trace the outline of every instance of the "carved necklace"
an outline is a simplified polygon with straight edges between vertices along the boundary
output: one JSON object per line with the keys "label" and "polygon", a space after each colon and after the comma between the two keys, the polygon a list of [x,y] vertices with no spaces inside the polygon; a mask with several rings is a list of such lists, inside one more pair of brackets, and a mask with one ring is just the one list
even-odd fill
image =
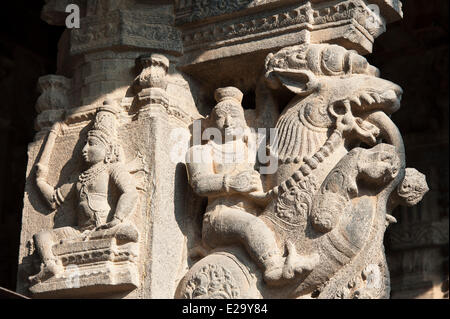
{"label": "carved necklace", "polygon": [[86,186],[102,172],[106,170],[109,166],[103,163],[97,163],[81,173],[79,177],[79,181],[82,185],[82,187]]}
{"label": "carved necklace", "polygon": [[236,141],[231,143],[219,145],[210,140],[209,144],[211,148],[214,155],[212,156],[216,159],[221,159],[221,162],[226,163],[236,163],[234,164],[245,162],[248,158],[247,149],[246,144],[240,141]]}

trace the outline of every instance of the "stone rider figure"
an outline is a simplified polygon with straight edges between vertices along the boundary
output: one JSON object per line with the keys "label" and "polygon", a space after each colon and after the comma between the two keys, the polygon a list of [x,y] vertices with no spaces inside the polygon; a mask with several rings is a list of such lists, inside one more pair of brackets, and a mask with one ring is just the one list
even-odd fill
{"label": "stone rider figure", "polygon": [[253,259],[264,271],[264,279],[267,284],[276,285],[283,282],[292,277],[292,273],[300,273],[304,270],[311,270],[318,262],[318,255],[304,256],[297,255],[293,246],[288,245],[289,257],[283,257],[277,244],[274,233],[257,215],[261,210],[260,204],[265,202],[267,195],[263,190],[260,174],[255,168],[256,153],[249,150],[250,130],[246,123],[241,103],[243,95],[241,91],[233,87],[227,87],[215,90],[215,98],[218,103],[214,108],[211,115],[212,126],[219,130],[213,135],[222,137],[211,139],[205,144],[193,146],[186,155],[187,166],[190,184],[198,195],[208,197],[208,205],[203,219],[202,238],[204,245],[212,248],[225,245],[242,244]]}

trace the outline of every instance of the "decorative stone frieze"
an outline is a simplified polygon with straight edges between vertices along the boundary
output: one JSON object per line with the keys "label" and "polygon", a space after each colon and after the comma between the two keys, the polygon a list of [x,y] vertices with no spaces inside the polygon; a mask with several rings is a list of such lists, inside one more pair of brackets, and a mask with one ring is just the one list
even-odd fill
{"label": "decorative stone frieze", "polygon": [[162,50],[179,54],[182,52],[181,39],[181,33],[176,29],[168,25],[170,22],[168,17],[162,19],[153,13],[147,14],[136,12],[130,12],[119,10],[108,13],[104,16],[90,16],[81,20],[82,28],[73,30],[71,34],[71,54],[78,54],[114,46],[129,46],[137,48],[149,48]]}
{"label": "decorative stone frieze", "polygon": [[[337,3],[329,1],[233,1],[227,5],[220,1],[193,1],[191,6],[184,5],[182,10],[180,1],[177,22],[183,29],[183,40],[186,64],[196,63],[248,53],[254,53],[259,50],[273,50],[296,44],[303,30],[310,32],[311,43],[336,43],[354,49],[363,54],[371,52],[374,39],[386,30],[386,22],[390,22],[400,19],[402,15],[400,2],[369,2],[357,0],[341,1]],[[244,9],[232,15],[239,8]],[[196,53],[202,51],[201,55]]]}

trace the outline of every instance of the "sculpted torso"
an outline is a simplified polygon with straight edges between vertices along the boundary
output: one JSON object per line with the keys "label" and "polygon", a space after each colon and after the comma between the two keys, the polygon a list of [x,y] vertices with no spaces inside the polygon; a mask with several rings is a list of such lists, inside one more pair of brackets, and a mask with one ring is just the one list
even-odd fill
{"label": "sculpted torso", "polygon": [[[249,156],[248,148],[245,142],[241,140],[227,142],[223,144],[218,144],[211,140],[205,145],[194,148],[193,152],[201,151],[203,163],[199,167],[198,176],[208,182],[209,175],[224,176],[239,176],[242,183],[242,188],[252,187],[257,191],[262,191],[262,186],[258,182],[259,176],[258,172],[254,170],[254,161]],[[229,192],[225,191],[208,196],[208,205],[207,212],[214,210],[219,210],[223,207],[232,207],[244,210],[256,211],[259,207],[250,200],[251,195],[246,192]]]}
{"label": "sculpted torso", "polygon": [[100,217],[106,220],[106,214],[108,214],[110,208],[107,201],[107,190],[109,179],[109,172],[103,171],[92,181],[84,186],[81,182],[76,183],[76,188],[79,195],[79,204],[78,208],[79,212],[78,217],[78,223],[80,227],[94,225],[101,222],[96,218]]}
{"label": "sculpted torso", "polygon": [[78,181],[75,186],[79,198],[78,211],[78,224],[81,228],[94,226],[95,227],[105,224],[111,211],[111,208],[108,202],[108,191],[112,185],[111,182],[122,192],[126,192],[130,187],[127,185],[133,185],[133,182],[129,175],[121,164],[114,164],[106,165],[102,163],[96,167],[92,167],[93,174],[84,178],[84,172],[79,179],[85,179],[82,181]]}

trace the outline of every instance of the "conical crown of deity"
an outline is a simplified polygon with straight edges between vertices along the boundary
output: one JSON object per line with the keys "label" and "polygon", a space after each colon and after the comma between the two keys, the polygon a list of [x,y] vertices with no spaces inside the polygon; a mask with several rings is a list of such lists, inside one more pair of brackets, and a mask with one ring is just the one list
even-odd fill
{"label": "conical crown of deity", "polygon": [[108,99],[104,101],[103,106],[99,107],[97,110],[96,116],[91,130],[88,132],[88,136],[92,136],[99,139],[107,146],[113,145],[117,143],[117,117],[118,109],[116,105],[115,101]]}

